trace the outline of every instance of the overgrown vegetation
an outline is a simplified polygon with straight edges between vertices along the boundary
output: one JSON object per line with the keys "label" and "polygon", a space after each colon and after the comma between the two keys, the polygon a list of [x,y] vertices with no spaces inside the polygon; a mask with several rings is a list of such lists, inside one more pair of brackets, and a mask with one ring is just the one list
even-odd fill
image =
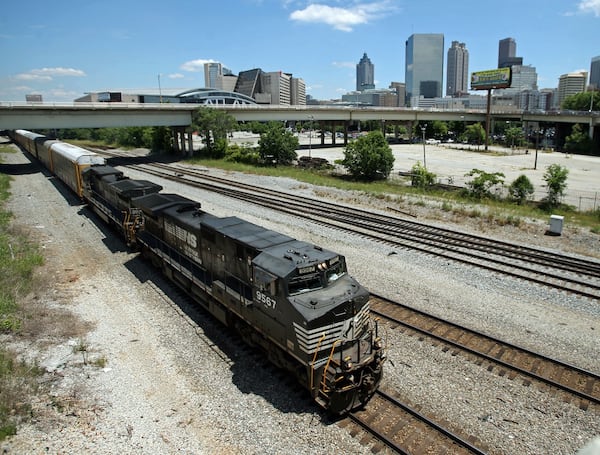
{"label": "overgrown vegetation", "polygon": [[424,189],[430,187],[435,184],[436,175],[428,170],[418,161],[411,169],[411,184],[412,186]]}
{"label": "overgrown vegetation", "polygon": [[[5,174],[0,174],[0,332],[18,332],[21,326],[22,318],[18,304],[18,298],[29,291],[33,270],[42,263],[43,259],[36,246],[31,244],[28,240],[12,231],[10,227],[11,213],[5,209],[5,203],[9,196],[10,178]],[[35,378],[41,373],[36,365],[30,365],[18,361],[13,353],[4,348],[0,348],[0,440],[16,433],[17,425],[24,419],[28,417],[31,411],[28,400],[22,397],[35,391],[37,387]],[[2,147],[0,153],[9,153],[10,149]]]}
{"label": "overgrown vegetation", "polygon": [[9,196],[10,178],[5,174],[0,174],[0,332],[19,331],[21,321],[17,309],[17,299],[28,292],[30,288],[32,274],[35,268],[43,263],[43,258],[36,245],[31,244],[27,239],[11,230],[10,223],[12,216],[5,208],[5,203]]}

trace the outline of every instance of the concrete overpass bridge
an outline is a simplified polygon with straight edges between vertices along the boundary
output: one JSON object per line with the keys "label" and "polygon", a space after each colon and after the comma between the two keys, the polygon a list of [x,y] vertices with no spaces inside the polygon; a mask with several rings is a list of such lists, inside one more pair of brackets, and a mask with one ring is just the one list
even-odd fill
{"label": "concrete overpass bridge", "polygon": [[[23,129],[33,130],[63,128],[92,128],[146,126],[170,126],[183,138],[184,131],[192,123],[192,115],[195,110],[206,105],[181,103],[164,103],[160,104],[140,103],[29,103],[0,102],[0,130]],[[238,121],[315,121],[320,123],[323,129],[334,130],[335,126],[343,124],[347,130],[348,125],[358,121],[379,121],[394,124],[441,120],[440,121],[486,122],[486,112],[482,110],[456,110],[374,107],[366,107],[349,105],[339,106],[323,106],[241,105],[208,105],[212,108],[223,110],[234,117]],[[502,121],[517,121],[526,123],[539,122],[557,124],[572,123],[586,124],[590,126],[590,136],[593,137],[594,129],[600,122],[600,111],[587,112],[583,111],[535,111],[503,110],[493,107],[490,113],[491,123]],[[335,134],[331,138],[335,145]]]}

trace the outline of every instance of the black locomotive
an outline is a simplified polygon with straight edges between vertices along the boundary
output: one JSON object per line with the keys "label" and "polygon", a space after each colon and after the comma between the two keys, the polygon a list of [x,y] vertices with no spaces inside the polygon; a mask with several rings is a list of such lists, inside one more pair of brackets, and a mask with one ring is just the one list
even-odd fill
{"label": "black locomotive", "polygon": [[118,228],[128,243],[141,249],[142,254],[162,269],[166,276],[192,296],[223,324],[236,329],[249,344],[261,348],[273,363],[291,372],[310,392],[315,401],[332,413],[339,414],[365,404],[375,392],[381,380],[385,354],[376,323],[369,315],[369,292],[349,275],[344,257],[326,249],[253,224],[236,217],[217,217],[203,211],[199,203],[176,194],[161,193],[162,187],[149,181],[129,179],[116,169],[105,165],[93,165],[81,170],[83,199],[105,220]]}

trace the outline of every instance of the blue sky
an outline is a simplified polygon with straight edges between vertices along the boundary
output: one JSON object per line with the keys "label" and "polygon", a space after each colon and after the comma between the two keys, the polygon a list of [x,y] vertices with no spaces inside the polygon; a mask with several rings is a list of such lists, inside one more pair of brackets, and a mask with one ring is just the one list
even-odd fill
{"label": "blue sky", "polygon": [[592,57],[600,55],[600,0],[458,0],[450,1],[428,0],[319,1],[277,0],[165,1],[65,0],[5,1],[0,18],[0,101],[25,101],[25,94],[38,93],[48,102],[68,102],[90,91],[137,89],[157,90],[159,77],[163,89],[204,87],[203,62],[217,60],[236,73],[257,67],[267,71],[285,71],[305,80],[308,94],[319,99],[334,99],[355,88],[356,65],[365,51],[375,66],[375,79],[377,88],[387,88],[392,81],[404,82],[405,42],[412,33],[444,33],[446,50],[454,40],[464,42],[470,54],[470,72],[497,68],[498,40],[508,37],[516,38],[518,56],[537,69],[539,88],[556,87],[561,74],[579,70],[589,70]]}

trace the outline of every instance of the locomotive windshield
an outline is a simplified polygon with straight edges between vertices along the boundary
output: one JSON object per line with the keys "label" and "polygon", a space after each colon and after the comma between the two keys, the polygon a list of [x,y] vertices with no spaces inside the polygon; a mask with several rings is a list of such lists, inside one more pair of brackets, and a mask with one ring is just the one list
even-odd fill
{"label": "locomotive windshield", "polygon": [[346,273],[345,264],[343,260],[338,260],[333,264],[328,265],[324,263],[317,265],[319,266],[302,267],[296,270],[297,274],[288,280],[288,291],[290,295],[293,295],[327,287]]}

